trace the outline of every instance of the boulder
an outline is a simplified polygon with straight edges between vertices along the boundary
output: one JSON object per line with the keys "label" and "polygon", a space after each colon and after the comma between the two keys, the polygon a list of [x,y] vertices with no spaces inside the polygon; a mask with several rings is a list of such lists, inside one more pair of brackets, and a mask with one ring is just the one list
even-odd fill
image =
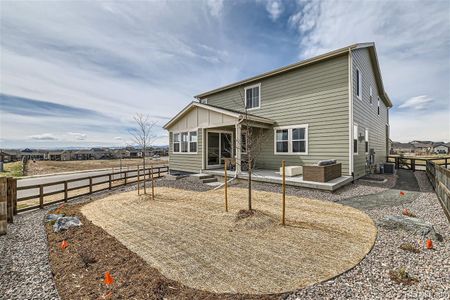
{"label": "boulder", "polygon": [[380,226],[389,229],[394,230],[401,229],[419,234],[424,237],[430,235],[434,240],[442,241],[442,235],[436,232],[432,224],[418,218],[405,216],[388,215],[378,222]]}
{"label": "boulder", "polygon": [[47,222],[56,221],[57,219],[66,216],[63,214],[50,214],[46,215],[45,221]]}
{"label": "boulder", "polygon": [[66,230],[72,227],[77,227],[82,225],[82,224],[78,217],[61,217],[59,218],[58,218],[53,226],[53,228],[54,232],[58,232],[62,230]]}

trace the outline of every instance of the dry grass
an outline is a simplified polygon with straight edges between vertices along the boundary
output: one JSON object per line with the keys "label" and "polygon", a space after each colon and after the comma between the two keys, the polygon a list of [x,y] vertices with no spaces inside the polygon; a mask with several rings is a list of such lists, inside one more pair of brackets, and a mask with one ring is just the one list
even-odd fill
{"label": "dry grass", "polygon": [[[110,160],[88,160],[66,161],[29,161],[28,166],[28,175],[37,175],[64,172],[98,169],[111,168],[120,168],[120,159],[112,159]],[[139,165],[142,165],[142,159],[122,159],[122,168],[126,167],[135,168]],[[159,160],[149,160],[145,163],[150,164],[158,165],[167,163],[167,158],[163,157]]]}
{"label": "dry grass", "polygon": [[279,225],[281,195],[274,193],[254,191],[254,202],[255,214],[238,217],[238,212],[246,207],[246,189],[229,188],[229,213],[224,212],[223,191],[194,192],[161,187],[156,189],[157,200],[137,196],[136,191],[113,195],[88,204],[81,209],[82,213],[96,225],[101,227],[167,277],[191,287],[218,293],[238,293],[259,294],[278,293],[295,290],[333,277],[353,267],[369,252],[376,238],[376,228],[369,216],[359,210],[329,202],[287,196],[287,227]]}

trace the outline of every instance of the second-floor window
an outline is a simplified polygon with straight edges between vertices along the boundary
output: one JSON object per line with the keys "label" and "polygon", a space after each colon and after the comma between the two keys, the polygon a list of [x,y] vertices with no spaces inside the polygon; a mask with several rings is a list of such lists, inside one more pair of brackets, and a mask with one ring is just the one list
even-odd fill
{"label": "second-floor window", "polygon": [[259,108],[260,106],[260,84],[251,86],[245,88],[245,103],[246,109],[252,109]]}
{"label": "second-floor window", "polygon": [[359,69],[356,69],[356,94],[359,99],[362,99],[362,77],[361,73]]}
{"label": "second-floor window", "polygon": [[369,91],[369,101],[371,105],[373,101],[373,91],[372,86],[370,86]]}

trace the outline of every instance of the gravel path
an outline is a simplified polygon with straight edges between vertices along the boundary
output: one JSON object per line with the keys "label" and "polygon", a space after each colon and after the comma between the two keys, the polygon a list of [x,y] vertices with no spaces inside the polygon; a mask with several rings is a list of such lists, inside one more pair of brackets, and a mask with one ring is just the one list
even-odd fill
{"label": "gravel path", "polygon": [[0,299],[59,299],[59,297],[52,279],[51,269],[48,263],[48,256],[47,239],[45,231],[42,225],[46,210],[42,210],[16,216],[13,224],[8,224],[8,234],[4,236],[0,237]]}

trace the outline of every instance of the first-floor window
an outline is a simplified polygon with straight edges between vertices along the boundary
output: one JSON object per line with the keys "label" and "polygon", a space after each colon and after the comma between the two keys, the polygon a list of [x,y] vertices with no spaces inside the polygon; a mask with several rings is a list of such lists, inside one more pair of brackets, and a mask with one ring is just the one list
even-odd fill
{"label": "first-floor window", "polygon": [[173,136],[173,152],[176,153],[196,153],[197,151],[197,131],[191,131],[189,132],[184,132],[174,133]]}
{"label": "first-floor window", "polygon": [[289,137],[288,139],[289,130],[287,129],[283,129],[281,130],[276,130],[276,152],[281,153],[286,153],[288,152],[289,144]]}
{"label": "first-floor window", "polygon": [[180,152],[180,135],[181,134],[177,133],[173,135],[173,152]]}
{"label": "first-floor window", "polygon": [[181,152],[188,152],[188,132],[182,132],[181,135]]}
{"label": "first-floor window", "polygon": [[358,153],[358,126],[356,125],[354,125],[353,134],[353,153],[356,154]]}
{"label": "first-floor window", "polygon": [[367,128],[365,131],[365,153],[368,153],[369,151],[369,132]]}
{"label": "first-floor window", "polygon": [[291,126],[283,128],[284,127],[275,129],[275,154],[307,154],[307,125],[298,125],[296,126]]}
{"label": "first-floor window", "polygon": [[197,132],[194,131],[189,133],[189,152],[197,152]]}

